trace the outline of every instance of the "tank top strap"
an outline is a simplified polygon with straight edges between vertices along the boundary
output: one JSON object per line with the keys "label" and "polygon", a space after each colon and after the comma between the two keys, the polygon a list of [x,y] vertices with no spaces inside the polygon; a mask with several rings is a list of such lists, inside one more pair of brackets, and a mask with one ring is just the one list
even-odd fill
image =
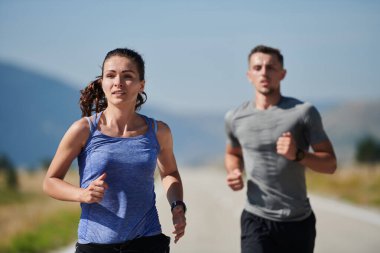
{"label": "tank top strap", "polygon": [[[100,119],[100,117],[102,113],[101,111],[100,113],[98,113],[94,115],[89,117],[85,117],[89,124],[90,128],[90,131],[92,135],[95,131],[96,131],[98,123]],[[92,118],[95,118],[93,122]]]}
{"label": "tank top strap", "polygon": [[95,124],[95,129],[96,129],[99,122],[101,116],[103,112],[103,111],[100,112],[95,115],[95,121],[94,126]]}
{"label": "tank top strap", "polygon": [[153,130],[154,133],[157,133],[157,123],[155,119],[147,117],[148,116],[142,115],[141,115],[144,119],[145,120],[147,125],[148,125],[148,131]]}
{"label": "tank top strap", "polygon": [[154,125],[154,129],[153,129],[156,134],[157,132],[158,126],[157,125],[157,121],[154,119],[152,119]]}
{"label": "tank top strap", "polygon": [[88,122],[88,123],[90,127],[90,131],[91,135],[95,130],[95,127],[93,121],[92,123],[91,117],[85,117]]}

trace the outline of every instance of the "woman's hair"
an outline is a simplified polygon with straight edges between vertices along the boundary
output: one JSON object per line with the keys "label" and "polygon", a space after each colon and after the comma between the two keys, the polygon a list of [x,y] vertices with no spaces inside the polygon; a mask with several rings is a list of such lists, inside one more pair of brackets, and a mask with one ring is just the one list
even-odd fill
{"label": "woman's hair", "polygon": [[[102,65],[102,74],[93,81],[88,84],[84,89],[80,91],[81,94],[79,104],[82,112],[82,116],[91,116],[93,112],[97,113],[104,110],[108,106],[107,100],[104,93],[102,89],[102,80],[104,68],[104,63],[110,58],[114,56],[118,56],[125,57],[133,61],[136,66],[139,76],[140,81],[145,80],[145,72],[144,61],[140,54],[130,49],[126,48],[117,48],[107,53]],[[142,105],[146,102],[147,96],[145,92],[138,93],[137,101],[135,107],[136,111],[140,109]]]}

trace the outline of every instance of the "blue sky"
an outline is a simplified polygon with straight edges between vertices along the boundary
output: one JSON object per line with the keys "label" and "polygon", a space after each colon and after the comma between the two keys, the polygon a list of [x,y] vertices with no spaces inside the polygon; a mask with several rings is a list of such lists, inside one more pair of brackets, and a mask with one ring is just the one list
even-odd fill
{"label": "blue sky", "polygon": [[146,73],[148,104],[177,112],[199,112],[216,111],[221,112],[238,105],[243,101],[251,99],[254,91],[246,78],[247,56],[251,48],[259,44],[266,44],[281,49],[285,58],[285,64],[288,74],[282,85],[283,94],[310,101],[353,100],[380,99],[379,63],[380,55],[380,1],[370,0],[355,1],[331,0],[309,1],[291,0],[287,1],[199,0],[185,1],[163,0],[159,1],[151,0],[110,1],[90,0],[80,1],[36,0],[32,1],[0,0],[0,60],[20,65],[63,80],[79,90],[100,73],[100,67],[106,53],[117,47],[129,47],[141,53],[146,61]]}

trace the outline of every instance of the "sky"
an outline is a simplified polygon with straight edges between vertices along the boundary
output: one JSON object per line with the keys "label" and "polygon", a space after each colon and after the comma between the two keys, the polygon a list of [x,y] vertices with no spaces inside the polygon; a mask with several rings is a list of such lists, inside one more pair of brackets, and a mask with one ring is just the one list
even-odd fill
{"label": "sky", "polygon": [[317,101],[375,100],[380,98],[379,64],[380,54],[380,0],[322,0],[318,1],[304,0],[275,1],[215,0],[132,0],[118,1],[84,0],[80,1],[38,0],[0,0],[0,61],[15,64],[61,80],[79,90],[101,73],[101,65],[107,52],[118,47],[127,47],[138,51],[144,58],[146,65],[146,91],[149,105],[179,113],[222,112],[239,105],[244,101],[252,99],[254,91],[246,77],[247,65],[247,56],[252,48],[259,44],[263,44],[278,48],[283,52],[287,76],[281,85],[283,94],[312,102]]}

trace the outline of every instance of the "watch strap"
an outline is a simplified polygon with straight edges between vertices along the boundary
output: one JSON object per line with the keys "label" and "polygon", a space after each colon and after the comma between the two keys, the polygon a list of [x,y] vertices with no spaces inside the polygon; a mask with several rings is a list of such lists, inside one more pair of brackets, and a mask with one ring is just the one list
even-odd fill
{"label": "watch strap", "polygon": [[173,201],[171,204],[171,210],[172,212],[174,208],[180,205],[183,207],[184,211],[185,214],[187,210],[186,204],[182,201],[180,200],[176,200],[178,201]]}
{"label": "watch strap", "polygon": [[296,156],[294,160],[294,161],[298,162],[304,159],[305,155],[305,151],[299,148],[297,148],[296,155]]}

